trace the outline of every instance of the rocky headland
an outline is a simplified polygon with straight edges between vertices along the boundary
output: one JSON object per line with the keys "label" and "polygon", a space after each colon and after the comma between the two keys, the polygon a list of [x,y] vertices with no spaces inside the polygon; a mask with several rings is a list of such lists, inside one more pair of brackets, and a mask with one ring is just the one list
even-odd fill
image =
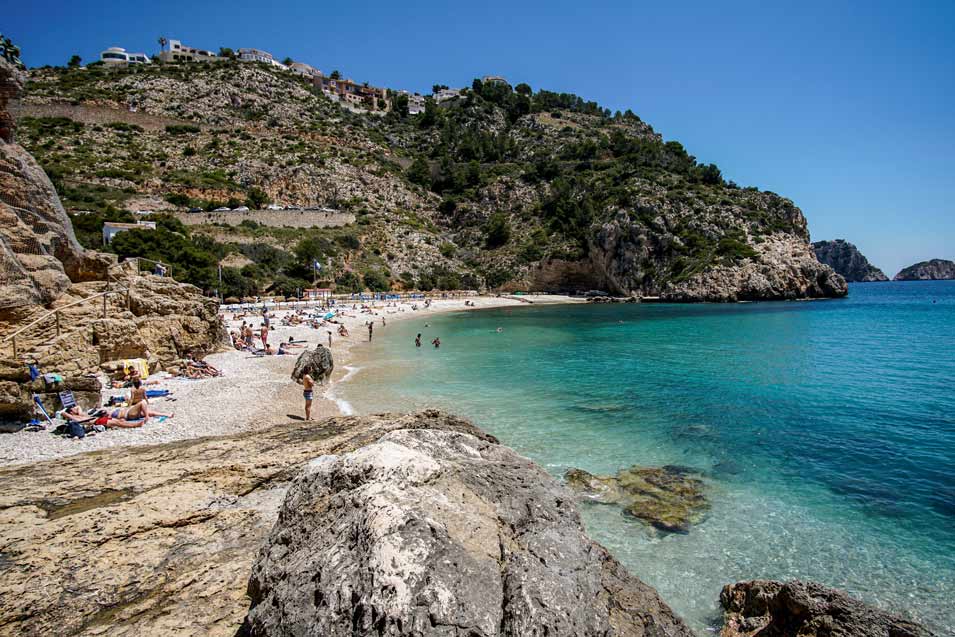
{"label": "rocky headland", "polygon": [[253,64],[223,62],[211,65],[157,65],[133,69],[38,69],[31,71],[29,91],[17,113],[29,146],[61,186],[71,208],[103,214],[115,209],[165,211],[184,215],[189,207],[209,209],[250,198],[285,205],[329,207],[355,222],[342,228],[310,228],[294,234],[271,226],[266,214],[250,227],[191,224],[189,230],[253,261],[256,269],[227,266],[227,281],[259,272],[252,286],[264,290],[277,274],[302,276],[279,266],[304,238],[320,242],[332,262],[326,273],[340,285],[354,285],[356,274],[380,287],[569,292],[597,289],[619,296],[654,297],[680,302],[824,298],[846,295],[845,280],[813,255],[805,217],[789,198],[726,180],[716,165],[702,165],[677,141],[667,141],[632,112],[614,114],[575,96],[476,83],[456,98],[429,106],[425,114],[362,115],[339,108],[301,77]]}
{"label": "rocky headland", "polygon": [[880,282],[889,280],[887,276],[878,268],[871,264],[855,245],[843,239],[835,239],[837,240],[813,242],[812,247],[819,262],[829,266],[848,282]]}
{"label": "rocky headland", "polygon": [[917,263],[903,269],[892,280],[901,281],[936,280],[950,280],[955,279],[955,261],[939,259],[934,259]]}

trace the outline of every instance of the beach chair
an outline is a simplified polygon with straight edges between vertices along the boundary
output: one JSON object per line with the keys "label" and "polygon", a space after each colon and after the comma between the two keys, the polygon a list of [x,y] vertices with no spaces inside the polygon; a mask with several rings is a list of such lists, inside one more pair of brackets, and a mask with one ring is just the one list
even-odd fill
{"label": "beach chair", "polygon": [[73,393],[72,390],[67,390],[58,393],[63,409],[69,409],[76,406],[77,402]]}

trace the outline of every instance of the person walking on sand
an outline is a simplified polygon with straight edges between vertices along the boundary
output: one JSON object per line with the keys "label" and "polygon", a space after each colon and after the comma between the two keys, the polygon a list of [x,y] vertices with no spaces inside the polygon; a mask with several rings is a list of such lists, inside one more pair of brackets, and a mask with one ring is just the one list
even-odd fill
{"label": "person walking on sand", "polygon": [[369,343],[372,339],[373,335],[373,321],[369,321],[368,324],[368,337]]}
{"label": "person walking on sand", "polygon": [[303,397],[305,401],[305,420],[311,420],[311,410],[313,398],[314,382],[312,378],[309,374],[305,374],[302,379],[303,389]]}
{"label": "person walking on sand", "polygon": [[327,333],[328,337],[328,348],[331,349],[332,345],[332,331],[328,329]]}
{"label": "person walking on sand", "polygon": [[418,333],[415,339],[415,346],[418,348],[422,347],[421,346],[421,338],[422,334]]}

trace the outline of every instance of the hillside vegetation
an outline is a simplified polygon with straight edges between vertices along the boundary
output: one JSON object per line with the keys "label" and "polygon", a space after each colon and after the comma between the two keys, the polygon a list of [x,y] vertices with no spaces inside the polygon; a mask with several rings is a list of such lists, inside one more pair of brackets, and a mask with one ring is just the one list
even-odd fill
{"label": "hillside vegetation", "polygon": [[[812,257],[804,216],[787,198],[726,182],[716,165],[701,165],[676,141],[666,141],[631,111],[614,114],[573,95],[476,82],[463,96],[437,105],[429,100],[425,112],[411,117],[400,107],[384,116],[349,112],[330,101],[300,77],[261,65],[232,62],[210,65],[154,65],[124,69],[38,69],[31,72],[18,135],[51,176],[68,208],[93,212],[73,217],[81,240],[98,242],[97,224],[136,209],[167,211],[270,203],[320,206],[353,212],[357,223],[345,228],[297,230],[256,226],[164,226],[177,239],[148,239],[138,230],[114,249],[186,263],[189,279],[209,291],[215,284],[215,263],[225,260],[226,295],[280,290],[286,293],[309,282],[313,260],[332,265],[322,273],[346,289],[372,288],[606,289],[616,293],[662,296],[679,300],[721,300],[839,295],[841,280]],[[77,106],[72,117],[32,116],[51,104]],[[98,121],[84,121],[79,107],[100,109]],[[118,115],[115,122],[102,120],[112,107]]]}

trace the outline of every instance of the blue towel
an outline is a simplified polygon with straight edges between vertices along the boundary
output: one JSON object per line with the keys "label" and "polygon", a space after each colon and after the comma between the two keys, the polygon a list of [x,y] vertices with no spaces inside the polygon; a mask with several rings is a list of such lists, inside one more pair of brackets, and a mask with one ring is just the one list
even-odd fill
{"label": "blue towel", "polygon": [[166,389],[158,389],[154,390],[146,390],[146,397],[149,398],[163,397],[169,395],[170,391]]}

